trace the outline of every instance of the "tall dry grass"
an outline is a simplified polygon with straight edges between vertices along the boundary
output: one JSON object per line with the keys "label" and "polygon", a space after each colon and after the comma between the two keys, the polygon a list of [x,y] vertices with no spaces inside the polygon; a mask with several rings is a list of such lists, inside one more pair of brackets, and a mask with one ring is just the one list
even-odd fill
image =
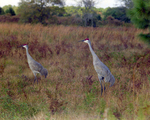
{"label": "tall dry grass", "polygon": [[[150,67],[150,49],[135,36],[142,31],[133,27],[108,27],[95,28],[87,27],[55,26],[43,27],[42,25],[18,24],[12,24],[4,23],[0,25],[0,100],[0,110],[1,112],[0,119],[45,119],[43,120],[51,119],[95,119],[126,119],[130,120],[137,119],[150,119],[150,106]],[[91,39],[93,49],[99,57],[101,61],[109,67],[116,80],[114,86],[110,88],[108,83],[106,83],[106,88],[105,95],[101,96],[100,86],[97,75],[92,64],[92,57],[87,44],[77,42],[87,37]],[[46,79],[38,75],[39,84],[34,84],[34,77],[30,69],[29,69],[26,57],[25,49],[17,47],[22,44],[28,44],[30,55],[47,69],[49,73]]]}

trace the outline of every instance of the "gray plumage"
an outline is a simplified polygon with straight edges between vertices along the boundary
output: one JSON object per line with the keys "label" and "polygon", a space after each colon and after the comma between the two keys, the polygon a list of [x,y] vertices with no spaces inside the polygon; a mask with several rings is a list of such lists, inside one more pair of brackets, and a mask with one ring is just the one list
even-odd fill
{"label": "gray plumage", "polygon": [[[108,82],[110,82],[110,87],[113,86],[114,82],[115,82],[115,78],[114,77],[111,73],[108,67],[103,63],[102,63],[98,57],[93,50],[91,46],[91,43],[89,39],[87,37],[85,40],[81,40],[80,42],[84,42],[87,43],[92,54],[93,58],[93,64],[96,71],[98,75],[99,80],[101,85],[101,95],[103,91],[103,87],[102,83],[103,81]],[[105,87],[104,85],[104,89],[105,91]]]}
{"label": "gray plumage", "polygon": [[34,83],[37,79],[37,84],[38,82],[36,75],[38,73],[39,73],[43,76],[45,76],[45,79],[47,77],[48,73],[47,69],[46,69],[39,63],[34,60],[30,55],[28,51],[28,45],[25,44],[20,47],[24,47],[26,50],[27,59],[29,66],[35,77],[34,79]]}

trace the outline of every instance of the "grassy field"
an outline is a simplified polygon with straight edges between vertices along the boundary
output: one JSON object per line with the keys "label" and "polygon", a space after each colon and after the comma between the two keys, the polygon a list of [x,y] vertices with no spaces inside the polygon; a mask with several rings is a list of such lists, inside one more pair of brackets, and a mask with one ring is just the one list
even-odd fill
{"label": "grassy field", "polygon": [[[1,23],[0,26],[0,120],[50,120],[97,120],[101,119],[116,120],[118,119],[123,120],[146,120],[150,119],[150,50],[146,44],[145,44],[136,37],[142,31],[133,27],[111,27],[107,26],[99,28],[64,26],[55,26],[43,27],[42,25],[18,24],[13,24]],[[91,41],[93,49],[103,63],[107,65],[116,79],[114,86],[109,88],[109,83],[106,83],[106,88],[105,95],[101,95],[100,84],[92,63],[92,57],[87,44],[78,42],[78,41],[86,38],[89,37]],[[26,52],[24,48],[18,48],[18,46],[24,44],[28,44],[30,55],[47,69],[49,73],[46,79],[38,75],[39,84],[34,83],[34,77],[27,63]]]}

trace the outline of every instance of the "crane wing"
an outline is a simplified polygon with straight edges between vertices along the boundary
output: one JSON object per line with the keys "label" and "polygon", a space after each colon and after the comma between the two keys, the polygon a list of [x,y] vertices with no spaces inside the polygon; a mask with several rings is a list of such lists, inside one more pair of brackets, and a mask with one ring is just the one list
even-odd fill
{"label": "crane wing", "polygon": [[30,62],[29,66],[33,72],[34,71],[41,72],[41,71],[43,68],[43,66],[39,63],[34,60],[35,61]]}
{"label": "crane wing", "polygon": [[104,77],[104,81],[106,82],[110,82],[112,87],[113,82],[114,84],[115,79],[113,75],[111,73],[108,67],[99,60],[100,61],[98,61],[94,63],[94,67],[97,73],[99,78],[102,77]]}
{"label": "crane wing", "polygon": [[94,63],[94,67],[97,73],[104,77],[110,72],[110,71],[107,66],[100,61]]}

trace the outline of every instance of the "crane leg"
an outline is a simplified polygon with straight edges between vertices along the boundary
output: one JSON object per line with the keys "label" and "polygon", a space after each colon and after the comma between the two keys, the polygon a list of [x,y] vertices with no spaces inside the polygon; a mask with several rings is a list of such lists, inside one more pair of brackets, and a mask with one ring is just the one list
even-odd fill
{"label": "crane leg", "polygon": [[36,80],[38,85],[38,81],[36,76],[35,76],[34,80],[34,84]]}
{"label": "crane leg", "polygon": [[100,81],[101,87],[101,96],[103,92],[103,88],[102,81]]}
{"label": "crane leg", "polygon": [[101,95],[103,93],[104,94],[106,87],[105,89],[105,84],[104,80],[102,80],[103,84],[101,92]]}
{"label": "crane leg", "polygon": [[[103,94],[106,88],[105,87],[104,82],[105,81],[101,81],[101,95]],[[103,85],[102,83],[103,82]]]}
{"label": "crane leg", "polygon": [[101,86],[101,96],[103,94],[106,88],[105,89],[104,81],[104,77],[99,77],[99,79]]}
{"label": "crane leg", "polygon": [[36,73],[34,73],[35,78],[34,79],[34,84],[36,80],[38,85],[38,80],[36,76]]}

